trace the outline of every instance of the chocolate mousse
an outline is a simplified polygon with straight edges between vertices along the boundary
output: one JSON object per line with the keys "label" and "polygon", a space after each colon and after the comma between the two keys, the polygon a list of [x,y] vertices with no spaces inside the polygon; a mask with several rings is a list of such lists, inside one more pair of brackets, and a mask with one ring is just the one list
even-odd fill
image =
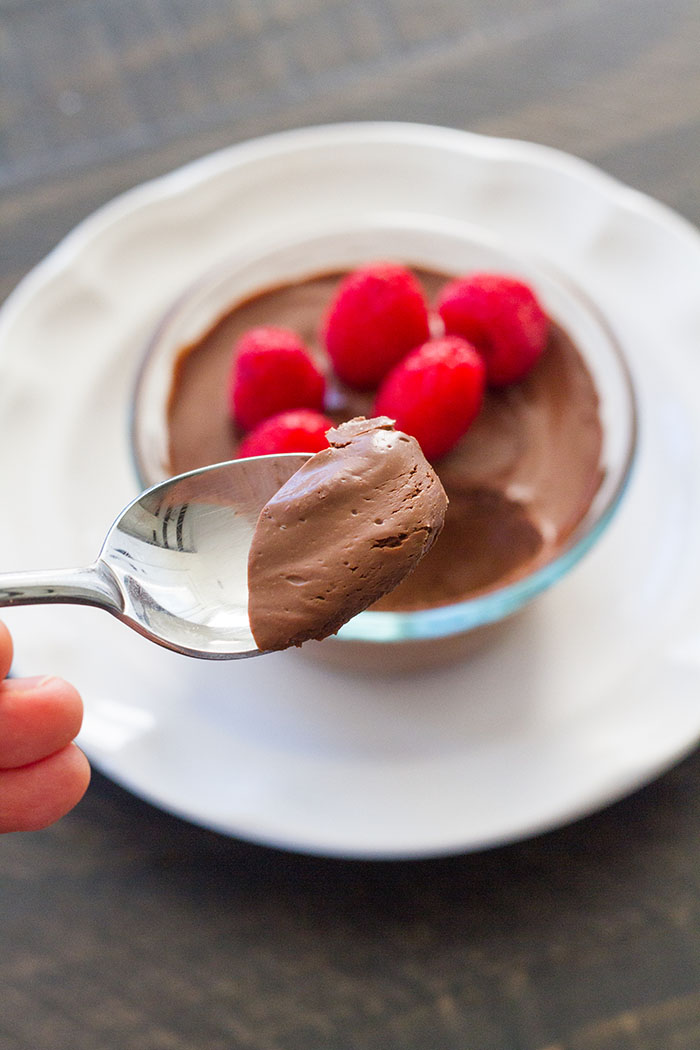
{"label": "chocolate mousse", "polygon": [[358,417],[328,432],[329,447],[310,458],[263,508],[255,530],[248,561],[249,617],[254,640],[262,651],[277,650],[334,634],[344,623],[395,588],[410,573],[434,543],[443,525],[447,501],[442,485],[414,438],[394,429],[392,421],[383,417],[368,420]]}
{"label": "chocolate mousse", "polygon": [[[568,334],[553,322],[546,350],[523,382],[487,391],[480,414],[453,450],[434,464],[449,500],[444,529],[432,549],[407,578],[372,607],[392,611],[419,610],[465,600],[518,579],[553,559],[586,513],[601,482],[602,433],[597,392],[588,368]],[[225,395],[233,344],[246,330],[262,324],[286,326],[298,333],[327,371],[328,361],[319,341],[320,322],[339,282],[341,274],[327,274],[262,292],[235,307],[192,347],[184,348],[176,365],[169,407],[170,466],[173,474],[235,457],[240,437],[229,419]],[[372,414],[372,396],[344,387],[330,376],[325,412],[336,422]],[[447,279],[444,275],[416,270],[416,274],[431,302]]]}

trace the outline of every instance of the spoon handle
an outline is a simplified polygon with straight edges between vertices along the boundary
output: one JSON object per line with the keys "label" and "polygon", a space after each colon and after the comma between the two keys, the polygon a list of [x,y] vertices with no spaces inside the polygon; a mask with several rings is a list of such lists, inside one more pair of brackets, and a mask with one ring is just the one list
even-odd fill
{"label": "spoon handle", "polygon": [[0,607],[11,607],[23,605],[54,603],[81,604],[95,606],[114,613],[122,611],[123,601],[115,579],[105,564],[99,560],[95,565],[85,568],[0,574]]}

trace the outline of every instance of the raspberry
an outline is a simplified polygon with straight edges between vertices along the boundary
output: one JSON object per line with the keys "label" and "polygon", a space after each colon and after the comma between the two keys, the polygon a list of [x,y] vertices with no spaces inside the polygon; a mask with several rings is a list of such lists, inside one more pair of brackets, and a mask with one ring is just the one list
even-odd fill
{"label": "raspberry", "polygon": [[405,267],[388,263],[378,263],[352,271],[341,281],[325,317],[322,336],[336,374],[345,384],[358,389],[373,389],[396,363],[412,349],[429,338],[428,312],[423,292],[416,278]]}
{"label": "raspberry", "polygon": [[232,416],[242,430],[250,429],[263,420],[280,412],[297,408],[320,410],[323,406],[325,380],[302,342],[295,333],[283,328],[265,326],[249,329],[236,343],[229,381],[229,405]]}
{"label": "raspberry", "polygon": [[460,337],[446,336],[427,342],[415,349],[390,372],[378,390],[373,411],[375,415],[385,415],[395,420],[397,428],[415,437],[428,459],[437,459],[448,452],[464,434],[480,410],[483,400],[485,381],[485,366],[482,358],[472,345]]}
{"label": "raspberry", "polygon": [[505,385],[523,379],[537,361],[547,342],[550,322],[529,286],[516,279],[501,275],[480,273],[452,281],[442,290],[437,306],[447,333],[459,335],[473,343],[486,360],[487,382],[495,386]]}
{"label": "raspberry", "polygon": [[318,412],[306,409],[299,409],[280,413],[261,422],[241,441],[238,451],[238,458],[262,455],[295,452],[305,452],[314,453],[328,446],[326,432],[335,425],[332,421]]}

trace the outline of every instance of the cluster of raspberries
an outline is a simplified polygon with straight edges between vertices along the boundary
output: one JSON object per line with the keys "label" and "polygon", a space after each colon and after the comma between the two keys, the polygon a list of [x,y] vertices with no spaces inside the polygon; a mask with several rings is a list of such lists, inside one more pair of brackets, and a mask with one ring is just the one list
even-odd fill
{"label": "cluster of raspberries", "polygon": [[[417,438],[427,459],[436,460],[451,450],[479,414],[487,385],[502,386],[523,380],[546,346],[550,322],[530,288],[519,280],[499,274],[478,273],[447,282],[439,294],[433,315],[433,331],[438,323],[444,332],[431,338],[431,315],[421,286],[411,271],[396,264],[380,263],[354,270],[341,281],[322,323],[321,337],[336,378],[342,383],[357,390],[374,391],[373,414],[395,419],[397,428]],[[235,345],[228,397],[233,420],[246,433],[239,447],[239,457],[286,452],[315,452],[327,446],[326,431],[335,424],[323,413],[328,382],[307,348],[293,331],[267,325],[248,330]]]}

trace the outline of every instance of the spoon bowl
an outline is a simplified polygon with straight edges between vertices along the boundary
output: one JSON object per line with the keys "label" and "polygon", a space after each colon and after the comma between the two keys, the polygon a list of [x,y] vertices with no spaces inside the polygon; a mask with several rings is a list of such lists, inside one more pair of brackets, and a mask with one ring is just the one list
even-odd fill
{"label": "spoon bowl", "polygon": [[145,491],[123,510],[110,529],[95,563],[88,568],[0,575],[0,607],[45,603],[87,604],[104,609],[152,641],[184,655],[208,659],[230,659],[260,654],[251,632],[248,614],[247,559],[256,523],[263,506],[309,458],[308,453],[245,458],[196,470],[167,480]]}

